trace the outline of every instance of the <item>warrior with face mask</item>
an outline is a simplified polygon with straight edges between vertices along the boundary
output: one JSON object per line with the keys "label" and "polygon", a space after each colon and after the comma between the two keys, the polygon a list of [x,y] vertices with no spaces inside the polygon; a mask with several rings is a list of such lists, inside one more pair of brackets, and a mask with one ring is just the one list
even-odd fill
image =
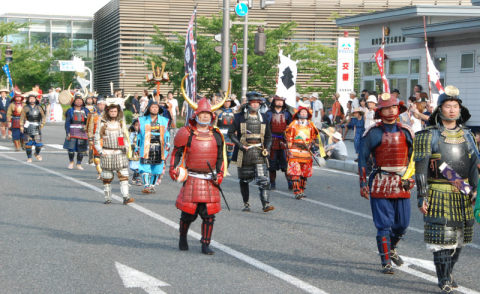
{"label": "warrior with face mask", "polygon": [[425,226],[424,239],[428,251],[433,253],[433,257],[438,279],[438,285],[443,292],[449,292],[458,287],[452,276],[453,267],[458,262],[460,253],[465,244],[472,242],[474,231],[474,211],[472,207],[475,203],[479,174],[477,167],[480,163],[474,137],[471,132],[463,126],[471,116],[467,108],[462,105],[462,100],[458,97],[459,93],[458,89],[452,86],[447,86],[444,93],[438,97],[436,109],[429,118],[430,127],[423,131],[416,133],[414,144],[414,157],[416,174],[418,206],[424,217]]}
{"label": "warrior with face mask", "polygon": [[[180,129],[175,137],[169,173],[173,180],[182,180],[178,178],[187,176],[176,202],[176,207],[182,211],[180,221],[180,234],[179,249],[183,251],[188,250],[187,235],[190,225],[199,215],[202,219],[202,236],[201,241],[203,254],[211,255],[215,253],[209,247],[211,240],[215,215],[221,210],[219,186],[222,182],[226,163],[224,159],[225,147],[223,136],[218,128],[211,127],[214,120],[214,112],[221,107],[226,98],[215,106],[211,106],[207,98],[201,98],[196,105],[184,92],[183,84],[187,75],[182,82],[182,94],[189,105],[195,111],[189,120],[189,126],[185,126]],[[188,175],[181,175],[182,166]]]}
{"label": "warrior with face mask", "polygon": [[[374,224],[377,229],[377,234],[376,238],[378,250],[381,258],[382,274],[394,274],[392,260],[398,267],[404,263],[396,250],[400,241],[404,237],[410,221],[410,189],[414,186],[414,181],[410,179],[411,175],[407,170],[413,149],[414,132],[410,127],[397,122],[398,116],[407,110],[403,101],[398,102],[397,98],[387,93],[383,93],[378,103],[374,118],[383,120],[371,126],[364,132],[359,151],[358,169],[360,178],[360,193],[362,197],[370,200]],[[367,177],[367,162],[372,154],[375,163],[373,172]]]}
{"label": "warrior with face mask", "polygon": [[67,169],[73,169],[74,165],[75,152],[77,152],[77,161],[76,170],[84,170],[81,164],[84,156],[88,150],[88,136],[86,126],[89,113],[88,109],[85,108],[84,96],[79,92],[74,95],[71,108],[67,110],[66,115],[65,127],[66,133],[66,137],[63,148],[68,150],[68,155],[70,163]]}
{"label": "warrior with face mask", "polygon": [[311,111],[300,102],[297,112],[293,116],[293,122],[286,128],[286,141],[288,145],[288,164],[287,175],[292,181],[294,194],[296,199],[306,198],[305,193],[307,178],[313,176],[313,159],[310,151],[318,136],[318,131],[313,122],[311,121],[312,115]]}
{"label": "warrior with face mask", "polygon": [[234,148],[234,143],[228,138],[227,134],[231,124],[233,124],[234,120],[234,107],[236,106],[236,102],[229,96],[225,101],[222,108],[219,109],[216,113],[215,125],[219,128],[221,132],[225,137],[225,141],[227,152],[227,161],[229,166],[231,161]]}
{"label": "warrior with face mask", "polygon": [[42,161],[42,157],[40,155],[41,148],[43,147],[41,132],[41,130],[45,124],[46,118],[43,108],[41,107],[37,98],[38,93],[32,93],[27,96],[27,105],[23,107],[23,110],[20,119],[20,131],[25,134],[27,143],[25,145],[27,157],[28,157],[27,162],[32,162],[32,149],[35,145],[35,156],[38,161]]}
{"label": "warrior with face mask", "polygon": [[[101,178],[100,155],[94,145],[94,138],[96,131],[98,123],[105,109],[106,101],[104,97],[100,95],[97,99],[97,105],[93,112],[90,113],[87,120],[87,124],[88,138],[90,147],[89,148],[93,150],[93,154],[94,158],[93,159],[98,175],[97,179]],[[102,145],[102,141],[100,141],[100,145]]]}
{"label": "warrior with face mask", "polygon": [[286,155],[287,143],[285,137],[285,131],[292,121],[292,115],[288,112],[286,102],[285,104],[286,99],[275,95],[273,98],[270,108],[266,113],[267,118],[270,124],[272,135],[272,145],[269,160],[269,169],[271,190],[276,190],[276,173],[278,169],[284,172],[288,183],[289,190],[293,190],[293,185],[291,180],[287,174],[287,170],[288,164]]}
{"label": "warrior with face mask", "polygon": [[123,112],[120,105],[116,104],[109,104],[97,124],[97,128],[94,138],[94,145],[100,156],[101,176],[103,184],[106,202],[105,200],[104,204],[111,204],[111,183],[114,177],[115,171],[120,182],[120,187],[123,198],[123,203],[126,204],[136,201],[129,196],[128,169],[128,155],[130,150],[129,134],[126,128]]}
{"label": "warrior with face mask", "polygon": [[265,114],[259,113],[261,102],[261,94],[256,92],[246,93],[248,105],[239,113],[235,114],[234,123],[229,127],[228,136],[235,145],[232,161],[237,167],[238,175],[242,197],[244,202],[244,212],[250,212],[249,195],[249,182],[254,180],[259,187],[260,193],[260,199],[262,203],[262,209],[265,213],[275,208],[270,205],[269,196],[270,184],[268,176],[268,156],[272,142],[272,138],[270,124]]}
{"label": "warrior with face mask", "polygon": [[144,188],[142,192],[146,194],[152,193],[156,193],[155,189],[155,185],[163,170],[170,146],[170,134],[168,130],[168,119],[162,116],[163,110],[155,99],[151,99],[146,108],[144,116],[139,118],[140,130],[137,136],[136,152],[140,158],[138,170],[142,178]]}

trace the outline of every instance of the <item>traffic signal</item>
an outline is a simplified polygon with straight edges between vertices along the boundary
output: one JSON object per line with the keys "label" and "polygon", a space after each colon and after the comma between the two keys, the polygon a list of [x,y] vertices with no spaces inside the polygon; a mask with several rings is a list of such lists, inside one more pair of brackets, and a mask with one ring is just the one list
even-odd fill
{"label": "traffic signal", "polygon": [[13,50],[9,47],[11,46],[7,46],[7,47],[5,51],[5,60],[7,64],[12,62],[13,60],[12,54],[13,56]]}
{"label": "traffic signal", "polygon": [[258,26],[258,31],[255,35],[255,46],[254,51],[255,55],[264,55],[266,51],[266,36],[264,32],[264,28],[262,26]]}
{"label": "traffic signal", "polygon": [[254,7],[253,0],[237,0],[237,3],[243,3],[247,5],[249,9],[253,9]]}
{"label": "traffic signal", "polygon": [[275,4],[275,0],[260,0],[260,7],[261,9],[265,9],[266,7],[266,6]]}

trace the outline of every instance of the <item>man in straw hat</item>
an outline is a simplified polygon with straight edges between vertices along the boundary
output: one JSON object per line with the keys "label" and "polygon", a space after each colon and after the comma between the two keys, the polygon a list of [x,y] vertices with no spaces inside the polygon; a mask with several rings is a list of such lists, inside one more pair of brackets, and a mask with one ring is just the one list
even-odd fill
{"label": "man in straw hat", "polygon": [[129,175],[128,170],[128,158],[131,153],[129,138],[129,134],[126,128],[124,115],[121,106],[115,103],[110,103],[102,114],[97,123],[96,131],[94,137],[94,142],[95,148],[100,156],[101,178],[103,185],[105,196],[105,200],[104,204],[112,204],[111,189],[111,183],[114,177],[115,171],[120,183],[120,188],[123,199],[123,204],[127,204],[135,201],[135,199],[130,197],[128,179]]}
{"label": "man in straw hat", "polygon": [[7,111],[7,117],[8,125],[12,133],[12,139],[17,152],[21,150],[19,149],[24,149],[25,151],[24,134],[20,130],[20,118],[25,104],[23,102],[24,98],[21,93],[14,89],[14,101],[10,105]]}
{"label": "man in straw hat", "polygon": [[11,102],[11,99],[6,95],[10,92],[6,89],[0,89],[0,130],[2,138],[2,139],[6,139],[7,135],[7,130],[8,132],[8,138],[10,139],[12,138],[11,133],[12,132],[8,130],[7,123],[7,111]]}
{"label": "man in straw hat", "polygon": [[[378,250],[381,258],[382,274],[393,274],[392,260],[398,266],[402,266],[403,262],[396,250],[398,244],[403,237],[409,225],[410,219],[410,190],[415,182],[409,178],[413,175],[407,170],[413,149],[414,131],[409,127],[397,122],[398,115],[406,110],[403,101],[398,102],[396,98],[385,92],[381,97],[374,118],[382,121],[369,127],[364,133],[358,161],[358,166],[360,181],[360,193],[363,198],[370,199],[374,224],[377,229],[377,234],[376,238]],[[375,162],[373,172],[368,176],[366,171],[368,158],[373,155]],[[367,175],[369,180],[367,183]]]}
{"label": "man in straw hat", "polygon": [[234,109],[237,105],[230,95],[225,101],[222,107],[216,111],[216,115],[215,124],[218,127],[225,138],[227,157],[227,162],[229,167],[233,153],[235,144],[228,138],[227,134],[230,127],[234,122]]}
{"label": "man in straw hat", "polygon": [[85,108],[85,98],[88,93],[83,96],[81,92],[77,92],[73,97],[71,108],[67,110],[66,115],[65,127],[66,133],[66,137],[63,148],[68,150],[69,164],[67,169],[73,169],[74,165],[75,152],[77,152],[76,170],[84,170],[81,164],[84,156],[87,152],[89,147],[88,141],[87,126],[86,126],[89,113],[88,109]]}
{"label": "man in straw hat", "polygon": [[[90,147],[93,151],[93,159],[98,175],[97,179],[101,179],[101,174],[102,170],[100,164],[100,155],[95,147],[94,142],[94,137],[96,133],[98,122],[105,110],[106,104],[106,100],[101,94],[97,98],[97,104],[94,112],[91,112],[87,120],[87,126],[88,138]],[[102,141],[100,139],[100,145],[102,145]]]}
{"label": "man in straw hat", "polygon": [[20,120],[20,131],[25,134],[26,139],[27,143],[25,145],[27,157],[28,157],[27,162],[32,163],[32,149],[35,145],[35,156],[38,161],[42,161],[42,157],[40,155],[41,148],[43,147],[41,132],[41,130],[45,124],[46,118],[43,108],[39,105],[39,100],[37,100],[38,93],[31,92],[27,96],[27,105],[24,105]]}
{"label": "man in straw hat", "polygon": [[270,183],[269,183],[267,166],[269,152],[272,142],[270,123],[266,115],[259,112],[262,102],[260,93],[256,92],[250,92],[246,94],[247,98],[247,104],[243,111],[235,115],[235,122],[229,127],[228,136],[235,145],[232,161],[237,167],[241,193],[243,198],[244,205],[243,212],[250,212],[249,195],[249,183],[254,179],[260,190],[260,199],[262,203],[262,211],[267,212],[274,209],[270,204],[269,197]]}
{"label": "man in straw hat", "polygon": [[189,250],[187,235],[191,223],[195,221],[199,215],[203,220],[201,228],[202,237],[200,241],[202,245],[202,254],[211,255],[215,253],[209,248],[216,214],[221,211],[221,202],[219,186],[222,182],[226,168],[225,146],[223,136],[219,129],[212,126],[215,119],[214,112],[220,108],[228,97],[228,91],[218,104],[211,106],[206,98],[200,99],[197,104],[186,95],[183,85],[187,74],[182,82],[182,94],[191,107],[195,111],[189,119],[189,126],[185,126],[180,129],[174,139],[174,149],[171,157],[169,174],[173,180],[185,180],[178,177],[183,175],[180,169],[187,170],[188,175],[177,198],[176,207],[181,210],[179,250],[184,251]]}
{"label": "man in straw hat", "polygon": [[475,202],[479,175],[477,166],[480,162],[473,134],[463,126],[471,116],[468,109],[462,105],[458,89],[452,86],[447,86],[444,93],[438,97],[436,108],[429,118],[431,127],[417,133],[414,142],[414,156],[416,175],[418,206],[424,217],[425,227],[424,240],[427,244],[427,250],[432,253],[438,279],[438,285],[443,292],[450,292],[458,286],[452,276],[453,267],[458,262],[460,253],[465,244],[472,242],[474,231],[474,215],[472,206]]}
{"label": "man in straw hat", "polygon": [[140,157],[139,168],[139,172],[142,178],[144,188],[142,192],[146,194],[156,193],[155,188],[156,183],[163,171],[167,155],[170,148],[170,134],[168,128],[169,120],[161,115],[165,111],[159,104],[156,99],[151,99],[146,107],[144,116],[139,118],[140,127],[140,131],[137,137],[136,151]]}
{"label": "man in straw hat", "polygon": [[288,165],[286,155],[287,143],[285,137],[285,132],[288,126],[292,121],[292,115],[288,112],[286,102],[285,104],[286,99],[278,96],[274,94],[270,108],[266,114],[268,122],[269,120],[272,136],[272,145],[269,158],[269,170],[271,190],[276,190],[276,173],[278,169],[284,172],[288,183],[289,190],[293,189],[292,183],[286,174]]}
{"label": "man in straw hat", "polygon": [[286,139],[288,146],[288,163],[287,176],[292,180],[294,194],[296,199],[300,199],[306,197],[305,193],[307,178],[313,176],[313,159],[310,151],[314,145],[318,135],[318,131],[314,124],[311,120],[312,116],[312,112],[301,103],[297,111],[293,116],[293,120],[286,130]]}

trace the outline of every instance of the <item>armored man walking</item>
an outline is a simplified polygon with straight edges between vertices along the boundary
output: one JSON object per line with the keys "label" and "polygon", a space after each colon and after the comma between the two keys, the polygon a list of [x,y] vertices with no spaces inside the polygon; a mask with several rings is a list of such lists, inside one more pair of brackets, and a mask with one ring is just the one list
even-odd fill
{"label": "armored man walking", "polygon": [[23,96],[18,92],[14,90],[14,100],[9,106],[7,112],[7,121],[10,129],[12,133],[12,137],[15,148],[15,151],[20,151],[20,149],[25,149],[24,133],[20,131],[20,118],[25,104],[23,102]]}
{"label": "armored man walking", "polygon": [[45,124],[46,119],[45,114],[43,108],[39,105],[39,101],[37,99],[37,95],[33,94],[29,94],[27,98],[27,105],[23,107],[23,109],[20,120],[20,129],[25,135],[27,143],[25,145],[27,157],[27,162],[32,162],[32,148],[35,147],[35,156],[38,161],[42,161],[42,157],[40,155],[41,148],[43,147],[42,139],[41,130]]}
{"label": "armored man walking", "polygon": [[109,104],[97,124],[96,132],[94,138],[94,145],[100,156],[101,178],[103,182],[105,197],[105,204],[110,204],[112,199],[111,196],[111,183],[114,177],[114,172],[116,172],[120,183],[120,188],[123,198],[123,203],[127,204],[135,201],[135,199],[129,197],[129,185],[128,180],[129,176],[128,169],[128,156],[130,147],[129,136],[125,125],[123,112],[119,104]]}
{"label": "armored man walking", "polygon": [[249,182],[254,180],[259,187],[261,200],[264,213],[274,209],[274,206],[270,206],[269,195],[270,185],[268,175],[268,158],[272,140],[270,124],[266,115],[259,112],[262,102],[261,94],[256,92],[246,93],[248,106],[242,112],[235,114],[234,123],[229,127],[228,136],[235,145],[232,162],[237,165],[238,176],[240,184],[241,194],[243,198],[244,206],[243,212],[250,212],[249,195]]}
{"label": "armored man walking", "polygon": [[88,109],[85,106],[84,98],[80,92],[77,92],[73,97],[71,108],[67,110],[66,115],[65,127],[66,133],[66,138],[64,142],[63,148],[68,150],[69,163],[68,168],[73,170],[74,164],[75,152],[77,152],[77,159],[76,170],[84,170],[81,164],[84,156],[87,152],[89,147],[87,129],[87,120],[89,113]]}
{"label": "armored man walking", "polygon": [[[393,261],[398,267],[404,263],[396,251],[399,242],[403,237],[409,225],[411,212],[410,203],[410,190],[415,182],[408,178],[407,170],[413,149],[413,142],[414,134],[412,129],[407,126],[396,122],[399,115],[407,110],[404,104],[388,93],[384,93],[381,97],[374,118],[383,120],[368,128],[364,133],[360,149],[358,165],[360,178],[360,192],[363,197],[370,200],[374,224],[377,229],[377,244],[382,266],[382,274],[393,274],[394,272],[391,262]],[[367,179],[366,169],[369,156],[373,155],[375,163],[374,169]]]}
{"label": "armored man walking", "polygon": [[275,95],[273,98],[270,108],[266,113],[267,118],[270,124],[272,135],[272,144],[269,159],[269,171],[271,190],[276,190],[276,181],[277,171],[280,170],[284,173],[288,183],[289,190],[293,189],[292,183],[287,174],[287,169],[288,165],[286,153],[287,145],[285,134],[287,127],[292,121],[292,115],[287,110],[287,106],[285,102],[286,99]]}
{"label": "armored man walking", "polygon": [[236,103],[230,96],[223,105],[223,107],[216,112],[217,117],[216,118],[216,125],[224,136],[226,145],[227,159],[228,165],[230,165],[234,149],[234,142],[233,144],[228,136],[227,137],[228,130],[234,121],[234,111],[233,109],[236,105]]}
{"label": "armored man walking", "polygon": [[462,126],[470,117],[468,109],[462,105],[462,100],[458,98],[459,92],[457,88],[448,85],[443,93],[438,97],[437,106],[429,120],[431,126],[425,130],[417,133],[414,144],[414,155],[419,209],[424,215],[425,228],[424,239],[428,251],[432,252],[438,280],[438,285],[443,292],[449,292],[458,287],[452,276],[453,269],[465,244],[472,242],[474,231],[474,215],[472,206],[475,201],[479,175],[477,167],[479,163],[474,137],[470,131]]}
{"label": "armored man walking", "polygon": [[215,253],[209,248],[216,213],[221,210],[219,186],[222,182],[226,163],[224,139],[219,129],[211,126],[214,121],[214,112],[223,105],[225,99],[219,104],[212,107],[206,98],[199,99],[198,105],[191,101],[184,92],[182,83],[182,92],[186,100],[195,112],[189,120],[189,126],[185,126],[180,129],[175,137],[169,173],[173,180],[184,181],[176,202],[176,207],[182,211],[180,221],[180,234],[179,249],[183,251],[188,250],[187,235],[190,225],[200,215],[203,221],[201,228],[202,237],[201,241],[203,254],[211,255]]}

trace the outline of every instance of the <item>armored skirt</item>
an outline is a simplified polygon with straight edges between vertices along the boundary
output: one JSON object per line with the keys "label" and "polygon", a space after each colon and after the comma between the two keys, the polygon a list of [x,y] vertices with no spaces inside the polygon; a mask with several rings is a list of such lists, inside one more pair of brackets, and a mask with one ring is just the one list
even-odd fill
{"label": "armored skirt", "polygon": [[188,177],[177,198],[176,205],[177,208],[187,213],[191,214],[195,214],[197,207],[197,203],[206,203],[207,211],[210,216],[217,213],[221,210],[221,206],[220,201],[221,201],[218,187],[213,184],[212,180],[209,180],[192,176],[188,176]]}

